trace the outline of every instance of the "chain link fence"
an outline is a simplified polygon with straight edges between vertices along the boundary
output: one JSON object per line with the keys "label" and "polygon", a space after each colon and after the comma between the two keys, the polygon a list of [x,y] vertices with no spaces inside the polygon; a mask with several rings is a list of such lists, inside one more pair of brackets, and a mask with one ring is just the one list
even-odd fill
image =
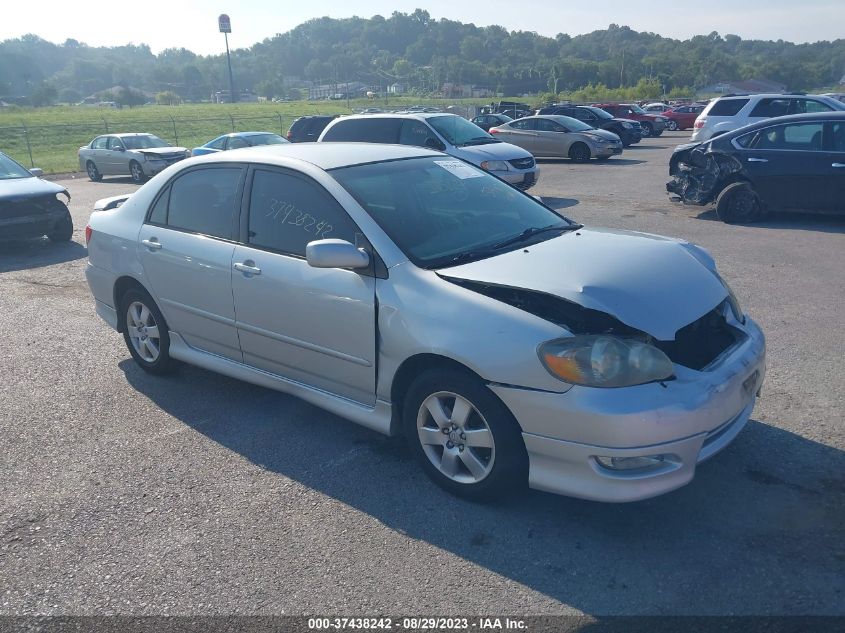
{"label": "chain link fence", "polygon": [[0,150],[25,165],[31,167],[39,167],[48,173],[73,171],[78,169],[77,152],[80,147],[86,145],[96,136],[107,133],[142,132],[154,134],[176,146],[191,148],[201,145],[222,134],[240,131],[260,131],[273,132],[284,136],[293,120],[299,116],[275,113],[262,116],[228,116],[209,118],[166,117],[161,119],[126,122],[109,121],[105,116],[100,122],[79,124],[29,125],[22,123],[18,126],[0,126]]}

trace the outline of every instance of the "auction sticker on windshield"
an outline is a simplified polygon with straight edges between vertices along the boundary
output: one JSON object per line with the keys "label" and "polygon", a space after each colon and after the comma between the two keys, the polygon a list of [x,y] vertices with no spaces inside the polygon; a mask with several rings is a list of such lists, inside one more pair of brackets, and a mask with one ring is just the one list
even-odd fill
{"label": "auction sticker on windshield", "polygon": [[452,160],[450,161],[433,161],[438,165],[460,179],[465,179],[481,177],[485,174],[460,161],[456,160]]}

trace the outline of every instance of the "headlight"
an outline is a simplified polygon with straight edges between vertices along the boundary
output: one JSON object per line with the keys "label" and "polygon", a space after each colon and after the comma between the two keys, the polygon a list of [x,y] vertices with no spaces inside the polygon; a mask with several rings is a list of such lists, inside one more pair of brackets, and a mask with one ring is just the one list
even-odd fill
{"label": "headlight", "polygon": [[633,128],[632,124],[631,124],[627,122],[622,122],[622,124],[621,124],[624,129],[631,129]]}
{"label": "headlight", "polygon": [[485,170],[490,171],[509,171],[508,163],[505,161],[499,161],[493,160],[491,161],[485,161],[481,162],[480,167]]}
{"label": "headlight", "polygon": [[552,375],[568,383],[594,387],[620,387],[636,385],[665,379],[672,376],[674,369],[672,362],[662,351],[651,345],[630,339],[622,339],[609,336],[597,336],[589,335],[554,340],[542,344],[538,350],[541,361]]}

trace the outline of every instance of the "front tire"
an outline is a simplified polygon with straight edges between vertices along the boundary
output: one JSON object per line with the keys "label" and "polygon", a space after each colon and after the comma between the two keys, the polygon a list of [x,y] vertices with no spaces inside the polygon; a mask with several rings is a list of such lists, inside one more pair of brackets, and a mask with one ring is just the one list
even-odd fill
{"label": "front tire", "polygon": [[577,142],[572,145],[569,150],[568,155],[571,160],[575,162],[586,162],[590,160],[591,156],[591,152],[589,147],[585,143]]}
{"label": "front tire", "polygon": [[66,242],[72,240],[73,230],[73,224],[71,215],[66,205],[60,201],[56,200],[54,204],[64,210],[63,216],[58,220],[53,229],[47,236],[51,242]]}
{"label": "front tire", "polygon": [[642,123],[641,125],[642,133],[642,137],[647,138],[645,137],[650,137],[654,135],[654,131],[653,127],[651,123]]}
{"label": "front tire", "polygon": [[759,197],[750,184],[746,182],[736,182],[729,185],[719,194],[716,204],[716,209],[719,219],[728,224],[743,223],[752,223],[758,221],[763,216],[763,208]]}
{"label": "front tire", "polygon": [[145,181],[146,177],[141,166],[138,162],[133,160],[131,161],[129,166],[130,170],[130,174],[132,181],[139,184]]}
{"label": "front tire", "polygon": [[164,374],[173,371],[176,366],[176,361],[170,357],[169,350],[170,342],[168,328],[163,316],[150,295],[140,288],[130,288],[123,295],[119,303],[120,324],[128,350],[137,364],[145,371],[152,374]]}
{"label": "front tire", "polygon": [[421,374],[411,385],[405,397],[403,415],[405,435],[411,450],[417,457],[424,471],[436,484],[455,495],[474,500],[487,500],[504,497],[526,484],[528,469],[528,461],[520,427],[508,409],[479,378],[469,373],[451,369],[432,369]]}
{"label": "front tire", "polygon": [[86,164],[86,171],[90,180],[93,182],[98,182],[102,180],[102,175],[97,168],[93,161],[89,160]]}

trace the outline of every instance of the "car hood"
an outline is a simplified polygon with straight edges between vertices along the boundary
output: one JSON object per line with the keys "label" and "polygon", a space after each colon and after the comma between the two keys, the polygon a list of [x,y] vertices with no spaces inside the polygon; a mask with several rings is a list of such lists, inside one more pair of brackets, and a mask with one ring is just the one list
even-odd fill
{"label": "car hood", "polygon": [[159,148],[150,148],[146,149],[132,150],[140,153],[146,154],[157,155],[168,155],[173,154],[184,153],[188,151],[186,147],[163,147]]}
{"label": "car hood", "polygon": [[587,308],[607,313],[625,324],[665,341],[674,340],[677,331],[713,309],[727,298],[727,291],[716,273],[712,258],[703,250],[689,243],[660,236],[607,229],[583,228],[549,240],[486,259],[437,271],[444,277],[536,291],[559,297]]}
{"label": "car hood", "polygon": [[533,156],[528,151],[512,144],[504,142],[498,142],[490,144],[461,147],[454,147],[449,149],[448,153],[462,159],[478,164],[483,161],[492,160],[511,160],[525,158]]}
{"label": "car hood", "polygon": [[612,132],[606,130],[600,129],[597,129],[580,132],[583,134],[601,138],[606,140],[617,141],[619,140],[619,136]]}
{"label": "car hood", "polygon": [[52,195],[63,193],[69,197],[67,190],[63,187],[54,183],[35,177],[28,177],[18,179],[0,180],[0,200],[7,201],[12,201],[41,196]]}

